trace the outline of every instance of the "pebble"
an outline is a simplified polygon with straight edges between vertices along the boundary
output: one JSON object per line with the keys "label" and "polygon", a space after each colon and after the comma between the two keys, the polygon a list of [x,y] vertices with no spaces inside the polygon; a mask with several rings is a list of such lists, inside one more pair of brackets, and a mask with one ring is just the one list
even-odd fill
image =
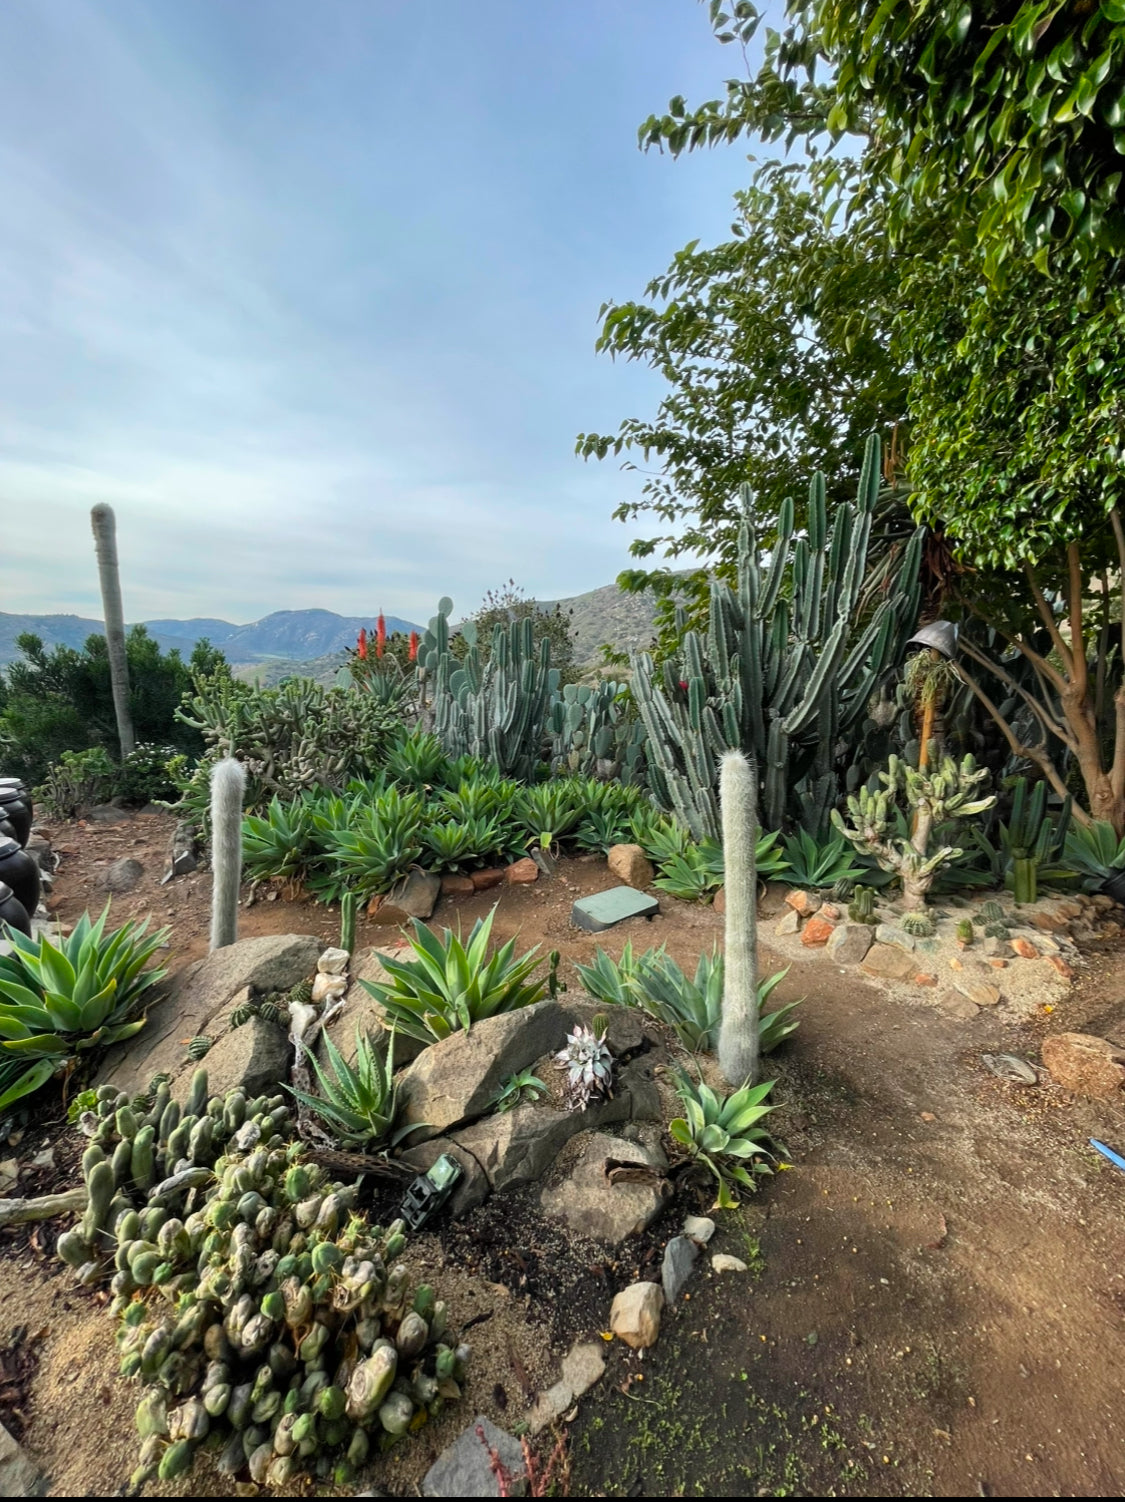
{"label": "pebble", "polygon": [[699,1243],[704,1244],[708,1243],[713,1236],[716,1228],[714,1221],[707,1217],[689,1215],[685,1218],[683,1226],[683,1233]]}
{"label": "pebble", "polygon": [[670,1307],[675,1305],[692,1274],[700,1251],[699,1244],[688,1235],[680,1235],[670,1240],[665,1248],[661,1276],[665,1301]]}
{"label": "pebble", "polygon": [[337,947],[326,949],[321,955],[317,964],[317,969],[319,974],[331,976],[342,976],[346,974],[350,957],[348,951]]}
{"label": "pebble", "polygon": [[713,1271],[719,1274],[726,1273],[744,1273],[748,1271],[747,1263],[739,1258],[729,1254],[714,1254],[711,1259],[711,1264]]}

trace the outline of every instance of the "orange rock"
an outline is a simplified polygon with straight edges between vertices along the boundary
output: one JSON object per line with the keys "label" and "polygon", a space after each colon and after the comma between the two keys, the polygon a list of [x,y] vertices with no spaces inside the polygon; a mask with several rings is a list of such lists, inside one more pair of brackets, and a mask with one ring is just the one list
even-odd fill
{"label": "orange rock", "polygon": [[1106,1040],[1093,1035],[1065,1033],[1045,1038],[1042,1045],[1042,1060],[1054,1079],[1066,1089],[1076,1093],[1104,1099],[1119,1098],[1125,1079],[1125,1051]]}
{"label": "orange rock", "polygon": [[935,975],[924,972],[919,972],[914,977],[915,984],[922,986],[933,986],[937,984],[937,979]]}
{"label": "orange rock", "polygon": [[988,961],[992,968],[1002,969],[1008,967],[1008,960],[1001,958],[993,958]]}
{"label": "orange rock", "polygon": [[806,946],[813,947],[824,945],[834,931],[835,926],[832,922],[818,914],[814,914],[808,921],[801,933],[801,943]]}
{"label": "orange rock", "polygon": [[963,970],[964,967],[962,961],[954,957],[949,960],[950,968],[954,970]]}
{"label": "orange rock", "polygon": [[725,914],[725,887],[720,887],[716,893],[713,902],[713,907],[715,912],[721,915]]}
{"label": "orange rock", "polygon": [[475,890],[472,878],[466,875],[449,874],[442,876],[441,887],[442,895],[450,896],[471,895]]}
{"label": "orange rock", "polygon": [[1059,955],[1050,954],[1044,957],[1063,978],[1069,981],[1074,979],[1074,972],[1071,966]]}
{"label": "orange rock", "polygon": [[372,917],[376,915],[383,902],[383,894],[375,894],[371,899],[366,910],[368,916]]}
{"label": "orange rock", "polygon": [[1032,920],[1035,926],[1046,932],[1053,933],[1068,929],[1068,920],[1054,913],[1041,911],[1032,915]]}
{"label": "orange rock", "polygon": [[838,921],[842,915],[841,910],[837,905],[824,903],[819,910],[822,917],[834,922]]}
{"label": "orange rock", "polygon": [[1020,935],[1010,941],[1010,947],[1017,956],[1030,959],[1038,958],[1039,952],[1035,945],[1029,940]]}
{"label": "orange rock", "polygon": [[539,868],[529,856],[515,862],[507,868],[506,877],[507,884],[530,884],[535,882],[539,875]]}
{"label": "orange rock", "polygon": [[786,904],[800,915],[807,916],[817,911],[820,906],[820,899],[814,894],[801,889],[796,889],[789,892],[785,899]]}
{"label": "orange rock", "polygon": [[473,872],[471,878],[475,892],[485,890],[503,884],[507,872],[502,868],[492,868],[484,870]]}

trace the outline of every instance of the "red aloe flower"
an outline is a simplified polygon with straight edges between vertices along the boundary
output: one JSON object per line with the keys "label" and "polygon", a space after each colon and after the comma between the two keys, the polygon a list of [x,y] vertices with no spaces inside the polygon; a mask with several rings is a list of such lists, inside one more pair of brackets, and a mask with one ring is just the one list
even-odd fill
{"label": "red aloe flower", "polygon": [[381,659],[384,654],[385,645],[387,636],[385,619],[381,610],[377,618],[376,629],[376,657]]}
{"label": "red aloe flower", "polygon": [[417,660],[419,645],[419,636],[417,631],[411,631],[409,641],[409,659],[412,663]]}
{"label": "red aloe flower", "polygon": [[359,659],[366,660],[368,655],[367,634],[365,628],[361,628],[358,635],[357,644],[357,655]]}

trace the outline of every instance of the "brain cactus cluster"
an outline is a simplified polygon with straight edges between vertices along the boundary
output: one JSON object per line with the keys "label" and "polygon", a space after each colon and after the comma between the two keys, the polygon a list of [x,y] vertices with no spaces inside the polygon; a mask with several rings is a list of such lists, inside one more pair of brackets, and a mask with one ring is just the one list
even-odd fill
{"label": "brain cactus cluster", "polygon": [[427,1284],[411,1292],[407,1267],[396,1261],[406,1245],[401,1220],[384,1230],[354,1212],[355,1187],[329,1181],[323,1169],[303,1161],[305,1147],[292,1139],[289,1111],[282,1097],[208,1097],[206,1072],[199,1070],[183,1112],[161,1083],[144,1113],[115,1091],[104,1087],[86,1128],[94,1135],[83,1161],[89,1206],[81,1224],[59,1238],[58,1251],[88,1285],[111,1273],[122,1373],[145,1384],[137,1415],[142,1454],[132,1484],[178,1476],[190,1468],[198,1446],[212,1434],[221,1440],[220,1469],[232,1476],[246,1470],[254,1483],[284,1486],[305,1469],[345,1485],[372,1450],[387,1446],[459,1395],[469,1347],[446,1344],[447,1309]]}

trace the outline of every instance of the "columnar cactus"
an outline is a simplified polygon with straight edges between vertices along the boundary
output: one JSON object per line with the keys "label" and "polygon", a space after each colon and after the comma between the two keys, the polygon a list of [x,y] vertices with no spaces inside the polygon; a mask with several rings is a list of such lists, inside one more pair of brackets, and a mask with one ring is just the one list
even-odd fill
{"label": "columnar cactus", "polygon": [[[839,746],[862,722],[879,679],[900,656],[917,618],[922,530],[915,532],[873,610],[865,596],[868,548],[880,473],[880,443],[869,440],[855,503],[836,505],[829,528],[824,476],[811,481],[805,533],[797,538],[794,504],[785,502],[765,559],[753,527],[752,495],[743,486],[744,519],[740,538],[737,587],[713,583],[706,636],[686,631],[679,656],[657,668],[643,652],[634,659],[633,688],[645,728],[649,782],[658,801],[700,837],[718,838],[720,821],[715,785],[716,760],[727,748],[740,748],[764,770],[764,825],[776,829],[791,812],[810,829],[824,825],[840,791],[836,762]],[[859,769],[851,768],[843,781],[855,787]]]}
{"label": "columnar cactus", "polygon": [[[874,856],[882,869],[900,876],[908,909],[921,910],[939,868],[961,856],[962,849],[946,845],[932,852],[928,849],[932,830],[948,821],[974,816],[995,804],[994,794],[974,799],[973,793],[989,775],[987,769],[977,769],[970,754],[959,764],[947,756],[937,768],[922,772],[892,755],[887,770],[878,774],[885,787],[874,792],[866,787],[846,799],[852,823],[848,825],[837,810],[832,810],[832,822],[862,853]],[[899,828],[897,800],[902,794],[909,812],[909,838],[891,832]]]}
{"label": "columnar cactus", "polygon": [[720,789],[725,877],[725,955],[722,1006],[718,1046],[718,1063],[727,1082],[735,1088],[755,1081],[759,1056],[759,1025],[756,957],[757,930],[756,809],[756,773],[741,751],[728,751],[722,756],[720,766]]}
{"label": "columnar cactus", "polygon": [[112,507],[103,503],[93,507],[91,513],[104,615],[113,701],[122,759],[133,752],[135,744],[130,702],[126,641],[116,542],[115,517]]}
{"label": "columnar cactus", "polygon": [[212,951],[236,943],[238,926],[238,906],[242,864],[242,801],[245,785],[245,770],[235,758],[226,758],[213,766],[211,777],[212,880],[212,909],[210,947]]}
{"label": "columnar cactus", "polygon": [[340,947],[350,955],[354,952],[355,946],[357,906],[357,897],[355,891],[349,890],[344,893],[341,899],[341,920]]}

